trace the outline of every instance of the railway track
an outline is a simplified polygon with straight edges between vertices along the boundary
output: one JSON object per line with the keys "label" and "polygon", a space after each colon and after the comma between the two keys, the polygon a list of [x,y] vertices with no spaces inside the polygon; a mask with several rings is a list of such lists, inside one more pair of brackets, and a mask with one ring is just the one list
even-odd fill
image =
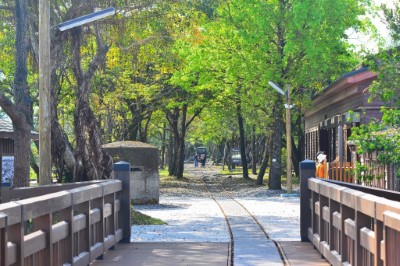
{"label": "railway track", "polygon": [[203,175],[202,180],[206,190],[219,207],[225,217],[226,222],[231,239],[230,260],[230,266],[253,265],[251,266],[264,265],[288,265],[287,260],[279,244],[270,238],[268,234],[259,221],[252,213],[229,193],[222,184],[221,179],[227,177],[216,175]]}

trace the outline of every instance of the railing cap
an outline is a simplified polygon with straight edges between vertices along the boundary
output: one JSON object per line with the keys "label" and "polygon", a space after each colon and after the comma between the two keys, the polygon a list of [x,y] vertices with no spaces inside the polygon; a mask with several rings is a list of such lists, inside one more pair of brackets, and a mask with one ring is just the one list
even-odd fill
{"label": "railing cap", "polygon": [[306,159],[306,160],[301,161],[300,164],[300,168],[303,169],[315,169],[316,165],[315,167],[315,161]]}

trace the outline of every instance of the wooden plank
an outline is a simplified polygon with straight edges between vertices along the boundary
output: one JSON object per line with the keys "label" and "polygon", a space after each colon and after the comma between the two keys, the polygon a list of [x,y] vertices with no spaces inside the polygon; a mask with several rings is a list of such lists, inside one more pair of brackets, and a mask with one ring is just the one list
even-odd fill
{"label": "wooden plank", "polygon": [[49,194],[58,192],[66,190],[69,190],[80,187],[87,186],[104,182],[104,180],[94,180],[92,181],[76,182],[72,183],[62,184],[56,184],[46,185],[34,187],[26,187],[14,188],[10,191],[10,195],[11,199],[25,199]]}
{"label": "wooden plank", "polygon": [[7,251],[8,261],[8,265],[11,265],[17,262],[17,252],[18,254],[17,248],[17,244],[16,244],[12,242],[8,242],[7,245]]}
{"label": "wooden plank", "polygon": [[66,238],[68,235],[68,223],[64,221],[62,221],[52,226],[52,244],[53,244],[61,240]]}
{"label": "wooden plank", "polygon": [[90,247],[90,261],[94,261],[95,260],[103,254],[104,248],[104,244],[99,242],[96,243],[96,244]]}
{"label": "wooden plank", "polygon": [[289,261],[289,265],[310,266],[320,266],[331,265],[324,259],[323,259],[316,249],[314,249],[311,243],[306,242],[290,241],[285,242],[279,242],[279,244],[282,248],[286,257]]}
{"label": "wooden plank", "polygon": [[122,190],[122,182],[119,180],[110,180],[103,183],[102,182],[103,188],[103,194],[106,195],[118,192]]}
{"label": "wooden plank", "polygon": [[194,243],[190,242],[182,243],[172,243],[165,242],[161,243],[135,243],[117,244],[115,250],[110,250],[104,255],[102,260],[98,260],[92,263],[91,266],[105,265],[128,266],[150,265],[155,266],[165,266],[188,265],[195,266],[202,265],[213,266],[230,265],[230,259],[229,255],[230,245],[229,243]]}
{"label": "wooden plank", "polygon": [[0,204],[0,213],[7,215],[7,222],[8,226],[10,226],[21,222],[22,219],[21,206],[18,202],[10,202],[6,203]]}
{"label": "wooden plank", "polygon": [[85,266],[89,265],[90,262],[89,257],[89,252],[83,252],[73,258],[73,265],[76,266]]}
{"label": "wooden plank", "polygon": [[329,223],[330,223],[330,208],[328,206],[324,206],[322,209],[322,219]]}
{"label": "wooden plank", "polygon": [[317,200],[314,204],[314,213],[318,216],[320,216],[320,202],[318,201]]}
{"label": "wooden plank", "polygon": [[24,236],[24,245],[25,247],[23,256],[25,258],[34,254],[46,248],[46,234],[43,230],[39,230],[35,232],[28,235]]}
{"label": "wooden plank", "polygon": [[48,214],[71,206],[71,196],[69,192],[65,191],[60,191],[62,192],[53,193],[46,195],[31,198],[18,201],[23,207],[23,219],[24,221]]}
{"label": "wooden plank", "polygon": [[92,225],[100,221],[101,219],[101,214],[100,209],[96,208],[91,210],[90,211],[90,225]]}
{"label": "wooden plank", "polygon": [[94,184],[96,185],[91,185],[70,190],[68,191],[72,193],[72,204],[75,205],[92,200],[93,199],[103,196],[103,188],[101,184]]}
{"label": "wooden plank", "polygon": [[103,218],[105,218],[109,217],[112,213],[112,205],[110,203],[106,203],[105,205],[104,203],[103,210]]}
{"label": "wooden plank", "polygon": [[389,211],[385,211],[383,214],[384,218],[384,226],[389,227],[400,232],[400,214]]}
{"label": "wooden plank", "polygon": [[339,230],[341,231],[342,230],[341,215],[339,212],[334,212],[332,216],[332,223],[333,227],[334,227]]}
{"label": "wooden plank", "polygon": [[0,229],[3,228],[5,228],[7,224],[7,215],[3,213],[0,212]]}
{"label": "wooden plank", "polygon": [[385,253],[386,255],[385,248],[385,241],[383,240],[381,240],[380,245],[380,257],[383,262],[385,262],[385,257],[386,259]]}
{"label": "wooden plank", "polygon": [[375,236],[375,232],[370,230],[369,229],[364,227],[360,231],[360,245],[374,255],[378,255],[376,253],[377,248],[376,245]]}
{"label": "wooden plank", "polygon": [[378,198],[376,202],[376,219],[383,222],[384,213],[387,211],[391,211],[395,213],[400,213],[400,202],[398,202],[390,200],[383,198]]}
{"label": "wooden plank", "polygon": [[113,235],[107,235],[109,236],[105,237],[104,242],[104,250],[107,250],[111,248],[111,247],[115,245],[115,236]]}
{"label": "wooden plank", "polygon": [[379,201],[379,197],[369,194],[366,194],[356,197],[356,206],[352,207],[354,208],[358,211],[370,217],[374,218],[375,216],[375,203],[378,199]]}
{"label": "wooden plank", "polygon": [[344,231],[345,235],[349,237],[353,240],[356,240],[357,236],[355,221],[352,220],[348,218],[348,219],[345,220],[344,225]]}
{"label": "wooden plank", "polygon": [[115,200],[115,204],[114,202],[115,208],[115,212],[119,212],[121,209],[121,201],[119,199]]}
{"label": "wooden plank", "polygon": [[86,215],[82,214],[80,214],[73,217],[73,224],[72,229],[73,227],[72,233],[75,233],[82,230],[86,228]]}
{"label": "wooden plank", "polygon": [[123,238],[123,230],[121,229],[117,229],[115,232],[115,241],[116,243],[120,242]]}

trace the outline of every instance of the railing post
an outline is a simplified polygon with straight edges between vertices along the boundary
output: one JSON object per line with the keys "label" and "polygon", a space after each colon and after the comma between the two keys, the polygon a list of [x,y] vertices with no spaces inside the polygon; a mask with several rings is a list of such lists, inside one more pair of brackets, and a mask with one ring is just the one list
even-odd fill
{"label": "railing post", "polygon": [[316,169],[315,162],[311,160],[305,160],[299,163],[300,173],[300,233],[302,242],[309,242],[308,235],[308,229],[311,225],[311,219],[310,202],[311,194],[308,188],[308,179],[315,176],[315,171]]}
{"label": "railing post", "polygon": [[10,201],[10,195],[11,183],[9,182],[2,182],[1,185],[1,192],[0,190],[1,199],[0,203],[5,203]]}
{"label": "railing post", "polygon": [[120,215],[119,219],[119,226],[123,231],[123,237],[121,242],[126,243],[130,243],[131,233],[131,209],[130,202],[131,204],[130,187],[130,163],[121,161],[114,164],[114,178],[122,181],[122,190],[120,195],[121,207],[119,214]]}
{"label": "railing post", "polygon": [[8,218],[6,214],[0,212],[0,265],[7,265],[8,261],[7,260],[7,241],[8,243],[7,234],[7,220]]}

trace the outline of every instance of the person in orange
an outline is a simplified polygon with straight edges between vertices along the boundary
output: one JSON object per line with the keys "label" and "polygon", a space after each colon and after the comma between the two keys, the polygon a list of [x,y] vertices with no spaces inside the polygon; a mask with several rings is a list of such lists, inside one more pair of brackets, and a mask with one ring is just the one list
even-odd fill
{"label": "person in orange", "polygon": [[317,156],[317,160],[318,162],[316,168],[316,177],[321,178],[327,178],[327,155],[323,154],[324,153],[319,153]]}

